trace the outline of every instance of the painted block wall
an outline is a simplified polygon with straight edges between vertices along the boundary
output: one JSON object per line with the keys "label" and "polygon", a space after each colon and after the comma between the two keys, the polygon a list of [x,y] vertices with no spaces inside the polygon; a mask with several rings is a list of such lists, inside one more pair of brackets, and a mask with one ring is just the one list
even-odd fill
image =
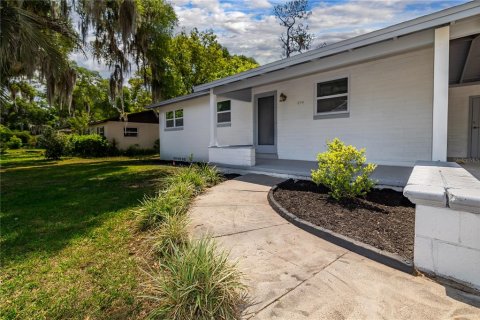
{"label": "painted block wall", "polygon": [[470,102],[469,96],[480,96],[480,84],[467,86],[453,87],[449,88],[449,104],[448,127],[448,144],[447,153],[448,157],[467,157],[468,155],[469,118]]}
{"label": "painted block wall", "polygon": [[[278,133],[278,156],[282,159],[307,160],[314,161],[317,153],[326,150],[325,140],[337,137],[358,147],[366,147],[368,160],[379,164],[402,165],[412,165],[417,160],[431,160],[433,85],[433,47],[419,50],[377,60],[274,84],[254,88],[254,94],[276,90],[278,96],[283,92],[288,98],[285,102],[278,101],[277,119]],[[340,77],[349,77],[349,104],[350,114],[349,118],[324,119],[314,120],[315,84]]]}
{"label": "painted block wall", "polygon": [[[209,96],[204,96],[193,99],[176,103],[160,108],[160,159],[171,160],[183,158],[188,159],[192,153],[194,161],[208,161],[209,129],[210,122],[209,115]],[[183,130],[173,131],[165,130],[165,113],[172,110],[183,109],[184,115],[184,123]]]}
{"label": "painted block wall", "polygon": [[231,127],[217,127],[217,140],[220,145],[253,145],[253,103],[230,99],[219,96],[217,98],[218,102],[227,100],[231,100]]}
{"label": "painted block wall", "polygon": [[118,149],[124,150],[128,149],[131,145],[137,145],[141,148],[153,148],[155,142],[159,137],[159,125],[155,123],[142,123],[128,122],[127,127],[134,127],[138,129],[138,133],[137,137],[125,137],[124,134],[125,123],[118,121],[110,121],[102,123],[90,127],[95,130],[98,127],[104,127],[104,135],[110,142],[115,139]]}
{"label": "painted block wall", "polygon": [[421,205],[417,204],[415,218],[415,234],[414,263],[417,268],[423,271],[458,281],[480,290],[480,214],[473,213],[443,208]]}
{"label": "painted block wall", "polygon": [[209,161],[213,163],[220,164],[225,164],[250,167],[255,165],[255,149],[252,147],[225,148],[219,148],[213,147],[209,149]]}

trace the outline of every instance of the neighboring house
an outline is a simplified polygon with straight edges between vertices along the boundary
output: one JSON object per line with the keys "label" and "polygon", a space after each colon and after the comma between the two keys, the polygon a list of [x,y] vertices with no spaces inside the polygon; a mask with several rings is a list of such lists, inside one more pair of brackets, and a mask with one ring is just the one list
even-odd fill
{"label": "neighboring house", "polygon": [[163,159],[185,160],[192,154],[194,160],[233,166],[252,167],[262,158],[315,161],[317,153],[326,150],[326,140],[337,137],[360,148],[366,148],[369,161],[384,165],[411,166],[418,160],[436,160],[447,161],[447,157],[480,158],[480,2],[476,1],[454,7],[275,62],[235,75],[194,87],[194,93],[153,104],[148,108],[157,108],[160,114],[160,154]]}
{"label": "neighboring house", "polygon": [[149,149],[154,147],[155,141],[159,139],[159,122],[157,114],[152,110],[142,111],[142,112],[127,114],[127,121],[120,120],[119,116],[91,123],[89,128],[91,133],[96,133],[105,136],[110,142],[114,141],[118,149],[125,150],[131,146],[135,146],[140,148]]}

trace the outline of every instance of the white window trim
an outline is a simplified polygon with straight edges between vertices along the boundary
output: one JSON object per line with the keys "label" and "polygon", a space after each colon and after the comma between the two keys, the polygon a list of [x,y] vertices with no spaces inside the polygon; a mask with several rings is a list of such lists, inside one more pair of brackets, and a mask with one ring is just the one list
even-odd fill
{"label": "white window trim", "polygon": [[[337,114],[339,117],[343,117],[349,115],[350,109],[350,93],[351,89],[350,80],[350,75],[344,75],[336,77],[318,80],[314,83],[314,101],[313,105],[314,119],[322,119],[324,115],[326,119],[327,118],[334,118]],[[328,82],[347,78],[347,93],[338,94],[327,96],[317,97],[317,85],[320,83]],[[317,112],[317,101],[327,99],[333,98],[337,97],[347,97],[347,110],[343,111],[323,112]]]}
{"label": "white window trim", "polygon": [[[137,138],[139,136],[139,132],[138,127],[124,127],[124,137],[129,138]],[[127,135],[126,136],[127,132],[127,128],[130,129],[136,129],[136,134],[135,136]]]}
{"label": "white window trim", "polygon": [[[182,119],[182,120],[184,119],[184,115],[181,117],[176,118],[176,111],[181,110],[182,110],[182,113],[186,112],[184,108],[176,108],[178,109],[173,109],[165,112],[165,120],[164,124],[165,126],[165,130],[168,131],[183,130],[184,124],[184,122],[182,126],[176,126],[176,120]],[[170,113],[168,112],[173,112],[173,119],[167,119],[167,113]],[[169,120],[173,120],[173,125],[172,127],[168,127],[167,125],[167,121]]]}
{"label": "white window trim", "polygon": [[[231,115],[232,110],[232,101],[230,100],[224,100],[220,101],[217,101],[217,126],[222,127],[230,126],[231,124],[231,116],[230,117],[230,121],[226,122],[219,122],[218,119],[218,115],[221,114],[226,113],[230,113]],[[230,110],[224,111],[218,111],[218,103],[224,102],[226,101],[230,101]]]}

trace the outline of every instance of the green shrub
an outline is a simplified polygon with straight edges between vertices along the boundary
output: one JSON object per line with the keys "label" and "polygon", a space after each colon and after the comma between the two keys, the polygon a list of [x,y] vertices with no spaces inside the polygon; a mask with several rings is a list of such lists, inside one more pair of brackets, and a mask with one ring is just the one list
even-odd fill
{"label": "green shrub", "polygon": [[3,125],[0,125],[0,141],[4,143],[7,143],[13,135],[12,131],[7,127]]}
{"label": "green shrub", "polygon": [[68,138],[65,134],[57,132],[51,128],[46,128],[38,140],[38,146],[45,149],[45,158],[53,160],[57,160],[66,155],[70,152],[70,142]]}
{"label": "green shrub", "polygon": [[151,274],[151,284],[150,288],[151,293],[148,297],[158,304],[150,315],[151,318],[160,319],[182,320],[187,319],[207,320],[216,319],[239,319],[243,302],[246,295],[246,288],[242,283],[242,274],[237,270],[236,265],[229,262],[227,253],[219,250],[211,239],[203,239],[198,241],[190,241],[187,245],[177,249],[170,255],[162,259],[161,269],[156,273]]}
{"label": "green shrub", "polygon": [[124,155],[131,157],[140,156],[152,155],[158,153],[158,150],[155,149],[141,148],[137,145],[139,144],[137,144],[129,146],[127,150],[123,151]]}
{"label": "green shrub", "polygon": [[154,234],[154,248],[156,252],[163,256],[166,255],[173,254],[173,251],[178,248],[182,248],[184,246],[188,243],[189,235],[187,227],[188,221],[187,217],[184,215],[168,215],[164,221],[158,229]]}
{"label": "green shrub", "polygon": [[318,185],[322,184],[330,189],[330,194],[334,199],[339,200],[346,198],[352,198],[357,196],[364,195],[376,184],[369,176],[377,166],[373,164],[366,164],[365,149],[358,149],[350,145],[345,145],[340,139],[336,138],[331,141],[327,142],[327,152],[317,154],[318,166],[318,170],[312,170],[312,180]]}
{"label": "green shrub", "polygon": [[22,140],[15,135],[13,135],[10,139],[7,144],[8,148],[13,149],[18,149],[22,147]]}
{"label": "green shrub", "polygon": [[32,135],[27,131],[12,131],[12,134],[16,136],[21,139],[23,145],[27,145],[29,141],[32,137]]}
{"label": "green shrub", "polygon": [[109,142],[102,136],[97,134],[83,135],[79,135],[75,134],[71,136],[72,154],[77,156],[84,157],[99,157],[108,156],[110,152],[110,148]]}

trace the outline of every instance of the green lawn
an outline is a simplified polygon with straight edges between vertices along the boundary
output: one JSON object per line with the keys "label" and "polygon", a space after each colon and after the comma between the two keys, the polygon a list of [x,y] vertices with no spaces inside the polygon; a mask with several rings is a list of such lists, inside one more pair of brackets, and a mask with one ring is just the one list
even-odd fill
{"label": "green lawn", "polygon": [[148,235],[139,231],[136,227],[134,211],[145,194],[153,194],[161,185],[161,179],[174,172],[175,168],[156,164],[153,159],[114,158],[88,159],[71,158],[60,161],[45,161],[39,150],[12,151],[1,157],[1,232],[0,319],[112,319],[143,318],[150,309],[140,297],[142,283],[145,279],[145,274],[141,269],[151,257],[148,252],[149,247],[145,239]]}

